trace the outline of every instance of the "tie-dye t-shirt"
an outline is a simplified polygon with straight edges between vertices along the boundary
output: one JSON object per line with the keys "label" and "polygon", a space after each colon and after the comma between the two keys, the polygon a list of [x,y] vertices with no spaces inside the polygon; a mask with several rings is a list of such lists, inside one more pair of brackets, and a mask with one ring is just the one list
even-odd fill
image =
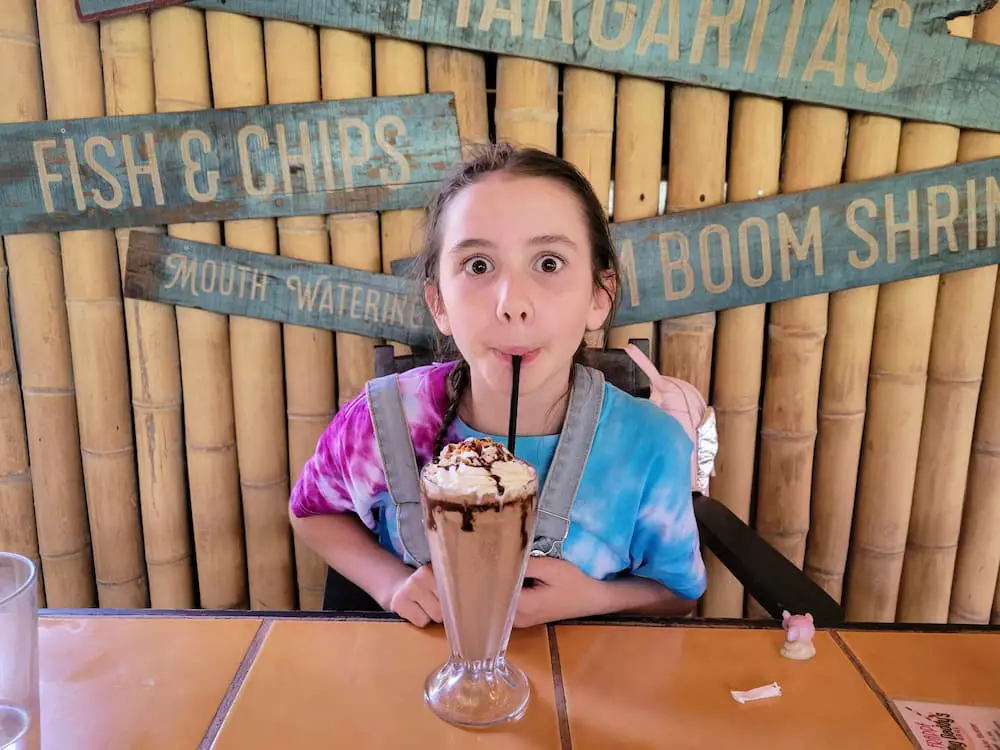
{"label": "tie-dye t-shirt", "polygon": [[[691,441],[678,422],[648,400],[635,398],[606,382],[602,411],[589,456],[570,515],[570,523],[561,556],[596,579],[608,579],[625,572],[654,579],[682,598],[698,599],[705,590],[706,578],[691,497]],[[392,508],[365,392],[342,407],[319,440],[315,454],[306,463],[290,497],[291,510],[297,517],[353,511],[377,535],[382,545],[402,559],[403,553],[392,523],[385,523],[386,511]],[[409,369],[397,377],[419,469],[430,460],[434,442],[447,408],[446,379],[454,363],[443,363]],[[542,487],[558,441],[558,436],[518,436],[515,454],[535,466]],[[456,418],[447,432],[447,443],[482,434]]]}

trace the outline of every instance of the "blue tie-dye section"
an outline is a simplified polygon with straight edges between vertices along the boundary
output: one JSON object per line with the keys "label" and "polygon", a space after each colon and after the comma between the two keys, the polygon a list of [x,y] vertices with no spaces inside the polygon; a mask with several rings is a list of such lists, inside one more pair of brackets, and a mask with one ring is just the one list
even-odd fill
{"label": "blue tie-dye section", "polygon": [[[690,456],[693,445],[679,423],[649,401],[634,398],[606,383],[604,404],[592,447],[570,515],[570,524],[561,555],[594,578],[607,579],[625,572],[654,579],[681,597],[697,599],[704,593],[706,576],[692,504],[690,477]],[[543,486],[559,436],[519,436],[514,450],[517,456],[535,465]],[[456,439],[483,435],[458,420],[453,431]]]}

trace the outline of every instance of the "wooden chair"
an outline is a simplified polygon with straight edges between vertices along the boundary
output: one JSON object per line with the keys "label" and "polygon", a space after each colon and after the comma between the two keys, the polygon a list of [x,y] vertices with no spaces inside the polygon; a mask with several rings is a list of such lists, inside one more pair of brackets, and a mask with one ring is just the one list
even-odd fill
{"label": "wooden chair", "polygon": [[[693,493],[694,510],[702,542],[740,582],[748,593],[777,621],[785,609],[793,613],[812,613],[817,627],[829,627],[843,622],[843,611],[840,605],[801,570],[766,542],[749,526],[719,501],[699,493]],[[588,351],[588,365],[602,371],[609,382],[628,393],[647,398],[650,391],[648,378],[623,349],[595,350]],[[379,607],[365,592],[333,569],[328,569],[323,604],[323,610],[346,611],[379,611]],[[422,351],[396,356],[391,346],[377,346],[375,350],[375,376],[381,376],[432,363],[435,359],[431,353]],[[648,355],[650,343],[645,338],[631,341]]]}

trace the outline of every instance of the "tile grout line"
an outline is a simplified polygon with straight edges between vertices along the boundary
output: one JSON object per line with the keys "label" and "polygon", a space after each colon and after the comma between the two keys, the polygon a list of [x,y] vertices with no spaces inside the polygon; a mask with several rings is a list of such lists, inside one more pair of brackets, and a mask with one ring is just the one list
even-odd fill
{"label": "tile grout line", "polygon": [[197,750],[211,750],[236,698],[242,687],[249,671],[253,665],[273,624],[273,618],[264,618],[258,628],[251,642],[218,707],[214,716],[199,745]]}
{"label": "tile grout line", "polygon": [[550,658],[550,663],[552,674],[560,740],[561,744],[561,750],[572,750],[572,744],[569,720],[558,645],[554,628],[550,625],[546,625]]}
{"label": "tile grout line", "polygon": [[874,677],[836,630],[831,628],[828,633],[862,677],[869,688],[875,695],[890,714],[912,744],[914,748],[920,748],[921,744],[913,734],[893,702],[888,696],[878,685]]}

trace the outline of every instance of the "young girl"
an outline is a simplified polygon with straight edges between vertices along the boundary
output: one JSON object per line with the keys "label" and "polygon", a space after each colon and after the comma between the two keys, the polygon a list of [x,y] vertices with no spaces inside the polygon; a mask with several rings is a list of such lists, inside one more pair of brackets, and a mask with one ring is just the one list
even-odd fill
{"label": "young girl", "polygon": [[[541,151],[499,145],[461,167],[430,204],[423,248],[415,263],[434,322],[461,352],[457,360],[415,368],[398,375],[398,387],[418,470],[438,453],[445,444],[484,435],[506,444],[513,355],[521,355],[516,454],[536,467],[541,492],[564,425],[576,363],[581,361],[585,332],[611,328],[620,272],[605,214],[588,181],[568,162]],[[526,576],[535,583],[520,592],[515,625],[521,627],[574,617],[622,612],[680,615],[690,613],[707,583],[691,498],[693,442],[677,420],[646,399],[633,397],[605,382],[596,429],[570,510],[565,536],[552,555],[530,557]],[[442,620],[430,565],[407,565],[376,435],[369,396],[365,391],[342,408],[326,429],[291,494],[290,517],[294,532],[332,567],[369,593],[378,604],[419,626]]]}

